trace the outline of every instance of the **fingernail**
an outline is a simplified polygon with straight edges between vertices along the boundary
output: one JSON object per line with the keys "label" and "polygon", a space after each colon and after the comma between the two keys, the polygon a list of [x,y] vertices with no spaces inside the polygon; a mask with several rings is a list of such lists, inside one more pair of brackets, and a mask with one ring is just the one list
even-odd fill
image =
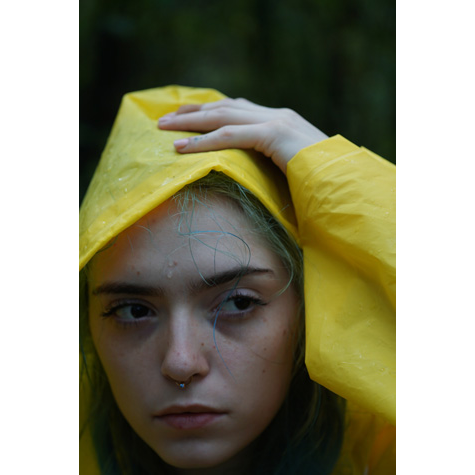
{"label": "fingernail", "polygon": [[159,124],[165,124],[167,123],[176,116],[176,112],[172,112],[167,114],[166,114],[160,118],[159,119]]}
{"label": "fingernail", "polygon": [[174,145],[176,149],[181,149],[185,147],[189,143],[189,139],[185,138],[186,139],[181,139],[174,141]]}

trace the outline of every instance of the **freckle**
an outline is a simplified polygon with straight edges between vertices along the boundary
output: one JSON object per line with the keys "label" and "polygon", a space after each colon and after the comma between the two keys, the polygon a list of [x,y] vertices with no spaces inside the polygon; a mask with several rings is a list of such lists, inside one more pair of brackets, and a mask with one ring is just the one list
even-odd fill
{"label": "freckle", "polygon": [[137,271],[136,274],[137,276],[140,275],[140,271]]}
{"label": "freckle", "polygon": [[266,372],[265,368],[262,372],[262,373],[266,373]]}
{"label": "freckle", "polygon": [[204,343],[201,343],[202,348],[204,345]]}
{"label": "freckle", "polygon": [[266,349],[265,347],[263,351],[267,351],[267,347]]}

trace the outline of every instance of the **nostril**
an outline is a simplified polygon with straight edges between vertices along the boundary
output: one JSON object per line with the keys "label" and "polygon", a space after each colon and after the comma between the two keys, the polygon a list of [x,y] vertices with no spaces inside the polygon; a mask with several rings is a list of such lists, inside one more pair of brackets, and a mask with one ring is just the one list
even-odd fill
{"label": "nostril", "polygon": [[161,367],[162,374],[168,379],[174,382],[183,383],[188,384],[187,382],[190,378],[204,376],[209,372],[209,362],[207,359],[206,352],[204,351],[205,345],[201,342],[197,342],[184,345],[184,340],[179,347],[175,344],[174,347],[170,347],[164,356]]}

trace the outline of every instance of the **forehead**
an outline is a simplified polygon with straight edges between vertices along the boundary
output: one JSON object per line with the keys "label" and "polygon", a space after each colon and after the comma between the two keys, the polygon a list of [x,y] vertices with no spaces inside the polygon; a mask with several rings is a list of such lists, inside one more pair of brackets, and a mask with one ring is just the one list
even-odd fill
{"label": "forehead", "polygon": [[179,265],[183,272],[216,272],[232,266],[247,266],[251,263],[270,266],[279,264],[279,260],[269,249],[264,239],[256,234],[248,220],[235,204],[224,198],[212,197],[203,202],[196,201],[184,209],[171,199],[150,212],[129,228],[123,232],[107,247],[93,258],[91,268],[110,274],[138,272],[153,275],[160,271],[171,275],[171,269]]}

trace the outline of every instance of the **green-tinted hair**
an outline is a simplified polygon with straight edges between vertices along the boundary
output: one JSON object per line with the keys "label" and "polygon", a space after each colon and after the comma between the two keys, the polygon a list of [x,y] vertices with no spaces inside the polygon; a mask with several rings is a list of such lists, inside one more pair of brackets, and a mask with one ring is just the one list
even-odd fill
{"label": "green-tinted hair", "polygon": [[[267,245],[269,249],[279,257],[289,276],[287,287],[292,286],[299,297],[298,324],[294,345],[294,368],[289,392],[282,407],[270,425],[257,440],[253,466],[258,471],[271,474],[330,473],[338,457],[343,436],[344,401],[309,378],[304,362],[305,338],[303,286],[303,264],[302,253],[293,237],[247,189],[225,175],[217,172],[212,172],[203,178],[187,186],[175,195],[174,199],[183,217],[180,227],[185,231],[193,218],[193,210],[196,205],[207,206],[212,211],[212,199],[223,198],[239,209],[246,218],[253,233]],[[88,320],[87,283],[87,266],[81,273],[81,320],[80,327],[81,347],[84,356],[83,377],[87,378],[93,394],[87,420],[89,424],[102,473],[140,474],[155,473],[167,473],[167,467],[159,458],[135,433],[123,417],[115,402],[108,382],[92,343]]]}

